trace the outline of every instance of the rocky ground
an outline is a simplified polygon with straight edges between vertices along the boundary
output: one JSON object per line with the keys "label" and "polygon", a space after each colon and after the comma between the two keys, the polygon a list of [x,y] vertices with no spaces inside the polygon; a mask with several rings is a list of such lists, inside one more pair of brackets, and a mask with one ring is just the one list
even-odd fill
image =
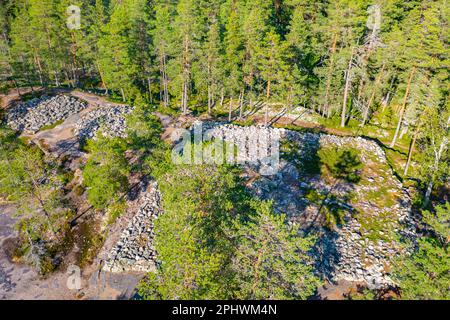
{"label": "rocky ground", "polygon": [[132,110],[132,107],[126,106],[116,106],[106,105],[94,109],[91,111],[83,115],[75,125],[74,133],[81,139],[88,139],[94,137],[95,133],[102,128],[103,130],[103,134],[108,136],[123,137],[125,136],[126,124],[126,115],[130,114]]}
{"label": "rocky ground", "polygon": [[25,131],[34,134],[42,128],[46,126],[51,126],[58,122],[67,118],[72,115],[77,113],[88,107],[86,103],[74,97],[66,95],[57,95],[51,97],[43,96],[40,98],[35,98],[25,102],[20,103],[13,107],[8,109],[6,116],[6,123],[13,129],[19,131]]}
{"label": "rocky ground", "polygon": [[[220,138],[237,147],[237,156],[229,154],[233,161],[244,165],[249,178],[248,187],[259,198],[272,200],[276,211],[287,215],[289,222],[298,225],[302,233],[314,232],[320,236],[313,253],[317,272],[332,282],[346,282],[364,283],[373,288],[380,288],[393,283],[389,276],[391,258],[401,251],[395,235],[399,234],[414,240],[415,236],[410,198],[393,173],[380,146],[373,141],[358,137],[343,137],[327,134],[305,133],[261,126],[238,126],[220,123],[203,123],[203,130],[209,130],[210,137]],[[105,297],[105,290],[99,290],[96,281],[107,276],[115,282],[125,279],[125,283],[116,287],[115,296],[130,296],[132,288],[145,273],[154,270],[156,263],[155,253],[152,241],[154,235],[153,222],[161,212],[160,195],[155,184],[150,184],[142,189],[124,217],[113,226],[103,248],[85,281],[95,281],[83,294],[86,298]],[[130,106],[100,104],[96,101],[84,103],[74,97],[59,95],[53,97],[33,100],[8,110],[7,114],[8,124],[17,130],[24,130],[31,133],[62,120],[66,120],[56,128],[33,134],[33,139],[45,149],[54,144],[55,153],[64,154],[64,146],[71,144],[74,153],[79,158],[79,140],[93,137],[101,127],[107,135],[123,137],[126,129],[125,118],[132,110]],[[360,173],[361,179],[358,183],[332,182],[318,173],[307,172],[305,168],[315,161],[319,149],[333,146],[352,148],[359,151],[364,167]],[[51,294],[45,293],[49,286],[48,282],[39,280],[33,271],[23,266],[15,266],[4,259],[0,267],[0,292],[6,297],[24,296],[19,292],[44,292],[42,298],[52,298]],[[344,213],[343,221],[333,227],[326,225],[319,206],[337,205]],[[333,202],[319,203],[310,196],[314,194],[333,194]],[[73,297],[74,293],[63,289],[64,297]],[[177,128],[172,133],[182,130],[167,119],[162,119]],[[57,276],[63,282],[67,277],[64,273]],[[23,285],[36,283],[36,289]]]}
{"label": "rocky ground", "polygon": [[148,187],[140,193],[138,201],[138,208],[126,227],[121,234],[120,238],[109,253],[108,257],[103,266],[103,270],[111,272],[120,272],[129,271],[146,272],[155,271],[156,267],[156,253],[152,241],[154,237],[154,221],[161,212],[161,196],[158,190],[156,183],[151,183]]}
{"label": "rocky ground", "polygon": [[[286,214],[291,222],[299,225],[304,231],[313,229],[321,236],[314,251],[317,271],[330,281],[344,280],[365,283],[374,288],[379,288],[393,283],[389,277],[390,259],[401,250],[395,236],[396,232],[413,240],[415,236],[414,222],[411,211],[411,200],[388,165],[383,151],[375,142],[359,137],[341,137],[325,134],[302,133],[289,130],[268,128],[254,126],[242,127],[231,125],[218,125],[211,131],[214,136],[221,137],[237,146],[238,153],[237,157],[246,160],[246,165],[253,171],[260,173],[266,157],[274,151],[267,148],[266,140],[281,136],[280,145],[288,143],[290,147],[288,151],[282,149],[274,175],[257,174],[257,179],[252,179],[249,187],[259,198],[273,200],[275,210]],[[314,174],[305,173],[302,167],[310,165],[318,149],[331,146],[352,148],[360,151],[361,160],[364,164],[360,182],[353,184],[342,182],[333,185],[318,173]],[[323,194],[330,193],[334,195],[334,199],[344,212],[344,222],[334,228],[324,227],[323,217],[318,215],[318,208],[324,204],[312,201],[308,196],[312,191]],[[247,161],[250,154],[254,154],[253,161]]]}

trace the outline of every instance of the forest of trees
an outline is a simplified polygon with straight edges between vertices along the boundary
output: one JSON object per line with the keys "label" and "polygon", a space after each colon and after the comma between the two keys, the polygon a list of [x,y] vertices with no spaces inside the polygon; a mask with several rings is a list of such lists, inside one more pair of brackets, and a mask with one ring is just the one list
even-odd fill
{"label": "forest of trees", "polygon": [[[66,87],[98,91],[113,99],[138,106],[127,123],[129,130],[127,139],[103,138],[86,142],[85,150],[90,156],[82,170],[88,201],[96,210],[104,210],[127,189],[129,173],[144,172],[157,180],[165,198],[164,215],[157,221],[160,231],[155,244],[164,263],[139,286],[140,296],[151,299],[186,298],[190,299],[227,298],[245,299],[288,298],[303,299],[311,295],[320,283],[308,266],[309,258],[305,253],[313,246],[313,238],[296,238],[281,216],[274,215],[270,202],[257,201],[241,190],[242,182],[225,167],[172,167],[170,162],[161,160],[167,152],[160,139],[160,124],[147,107],[154,106],[165,113],[218,115],[229,107],[251,109],[261,102],[268,106],[282,106],[288,111],[302,106],[328,125],[338,129],[373,130],[372,139],[384,139],[384,150],[402,151],[401,170],[394,172],[401,178],[409,178],[419,194],[417,210],[423,218],[427,236],[420,240],[414,253],[396,264],[395,275],[405,298],[448,298],[449,205],[432,203],[440,187],[448,183],[450,170],[449,31],[450,7],[445,0],[59,0],[0,0],[0,91],[25,87]],[[0,192],[21,203],[20,211],[43,210],[38,222],[25,219],[20,227],[34,253],[40,250],[35,241],[44,233],[53,240],[75,213],[65,209],[56,192],[65,174],[46,164],[40,151],[27,147],[8,129],[0,127],[0,181]],[[134,150],[141,157],[132,166],[124,156],[125,150]],[[80,28],[66,23],[79,14]],[[42,184],[35,184],[36,176],[52,176]],[[381,138],[376,131],[384,129],[388,134]],[[275,243],[288,253],[283,257]],[[187,205],[181,201],[182,197],[191,199]],[[252,266],[254,259],[265,263]],[[236,218],[235,222],[229,221],[227,214]],[[271,289],[261,283],[272,283]],[[266,256],[258,260],[262,251]]]}
{"label": "forest of trees", "polygon": [[[448,49],[448,27],[449,7],[445,1],[349,0],[322,1],[300,0],[201,0],[197,1],[93,0],[78,1],[58,0],[8,0],[0,7],[1,31],[1,77],[19,85],[87,86],[91,83],[113,91],[128,101],[139,97],[185,111],[198,108],[213,108],[227,97],[250,104],[258,99],[290,105],[304,105],[328,117],[340,114],[344,123],[350,117],[357,119],[364,125],[376,109],[392,103],[398,105],[399,121],[404,117],[414,123],[426,106],[441,107],[447,104],[449,54]],[[68,5],[77,5],[80,9],[80,29],[66,27]]]}
{"label": "forest of trees", "polygon": [[[405,127],[413,139],[412,150],[416,147],[422,151],[427,169],[418,175],[424,178],[427,200],[434,186],[448,167],[443,165],[448,139],[446,135],[450,124],[448,95],[449,85],[449,23],[450,9],[445,0],[370,0],[313,1],[309,0],[158,0],[154,1],[138,0],[5,0],[0,7],[0,79],[11,86],[64,86],[86,88],[101,88],[120,99],[131,103],[135,101],[158,105],[185,113],[189,111],[210,113],[228,101],[236,106],[252,108],[256,101],[283,105],[288,109],[301,105],[328,119],[335,119],[342,128],[351,123],[364,128],[378,114],[376,125],[392,128],[390,147],[395,147]],[[80,28],[67,27],[66,23],[77,13],[80,17]],[[411,158],[407,160],[403,175],[408,175]],[[80,10],[68,11],[69,5],[76,5]]]}

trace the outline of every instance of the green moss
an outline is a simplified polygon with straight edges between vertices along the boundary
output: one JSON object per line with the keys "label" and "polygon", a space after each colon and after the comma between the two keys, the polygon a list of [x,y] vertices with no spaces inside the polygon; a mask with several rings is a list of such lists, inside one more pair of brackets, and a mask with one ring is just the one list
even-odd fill
{"label": "green moss", "polygon": [[119,217],[126,212],[127,206],[126,202],[122,200],[109,205],[107,212],[108,216],[108,222],[107,220],[108,225],[113,224],[117,219]]}
{"label": "green moss", "polygon": [[357,216],[357,220],[361,225],[361,229],[360,229],[362,237],[370,240],[375,242],[381,240],[389,242],[395,239],[395,235],[394,226],[396,223],[396,219],[392,215],[392,214],[388,209],[376,215],[372,215],[364,212],[360,212]]}
{"label": "green moss", "polygon": [[80,267],[84,267],[92,263],[97,254],[102,246],[105,238],[106,238],[106,234],[103,234],[98,231],[99,229],[98,223],[91,221],[83,221],[79,227],[79,232],[80,242],[79,244],[80,250],[78,258],[78,263]]}
{"label": "green moss", "polygon": [[52,129],[61,124],[66,120],[62,119],[52,124],[48,125],[45,126],[40,129],[39,132]]}
{"label": "green moss", "polygon": [[375,190],[368,191],[368,192],[364,194],[364,199],[365,199],[376,205],[376,206],[381,208],[386,207],[391,207],[396,204],[397,200],[397,196],[396,193],[393,193],[388,186],[382,184]]}

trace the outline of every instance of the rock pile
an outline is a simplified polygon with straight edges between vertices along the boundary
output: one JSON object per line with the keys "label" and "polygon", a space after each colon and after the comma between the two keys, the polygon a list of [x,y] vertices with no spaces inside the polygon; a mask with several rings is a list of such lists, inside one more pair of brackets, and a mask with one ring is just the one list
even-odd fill
{"label": "rock pile", "polygon": [[[295,223],[302,228],[309,226],[316,220],[317,204],[311,203],[306,196],[310,190],[327,194],[332,188],[334,194],[349,194],[353,192],[358,195],[360,200],[352,207],[345,203],[337,203],[346,211],[344,219],[347,221],[333,231],[316,223],[313,228],[321,235],[313,253],[317,272],[332,281],[344,280],[365,282],[372,288],[379,288],[393,283],[389,276],[390,259],[402,250],[395,240],[378,239],[370,241],[358,218],[364,220],[367,214],[377,220],[387,212],[395,230],[402,235],[414,240],[415,231],[411,210],[411,200],[387,164],[385,153],[375,142],[359,137],[340,137],[326,134],[304,133],[288,130],[254,126],[244,127],[227,125],[210,125],[213,135],[236,145],[238,150],[242,150],[246,153],[265,145],[256,142],[262,137],[280,136],[282,141],[288,141],[294,146],[295,158],[304,161],[320,148],[326,146],[351,147],[360,151],[361,161],[367,163],[374,161],[383,167],[384,177],[377,177],[381,184],[374,183],[374,178],[368,178],[369,185],[344,183],[331,187],[318,175],[304,174],[298,164],[286,159],[281,155],[274,174],[260,177],[249,186],[252,192],[260,198],[274,200],[274,211],[286,213],[290,223]],[[381,186],[388,187],[393,193],[397,193],[401,200],[392,205],[388,204],[378,207],[364,200],[369,189],[377,191]],[[253,170],[256,166],[261,154],[253,152],[257,161],[246,161]],[[358,216],[363,211],[364,216]]]}
{"label": "rock pile", "polygon": [[34,134],[42,128],[46,126],[52,125],[59,121],[79,112],[87,107],[86,103],[72,96],[61,95],[57,95],[52,97],[47,97],[35,98],[20,104],[8,110],[6,117],[7,124],[13,129],[17,131],[26,131]]}
{"label": "rock pile", "polygon": [[132,107],[128,106],[111,106],[107,105],[96,108],[82,115],[76,124],[74,132],[80,139],[86,139],[93,138],[98,130],[101,128],[103,130],[103,134],[107,136],[118,137],[125,137],[126,125],[126,116],[132,112]]}
{"label": "rock pile", "polygon": [[[352,147],[360,151],[361,161],[369,163],[375,161],[378,166],[382,164],[384,177],[374,175],[378,183],[371,177],[364,177],[365,184],[357,184],[341,183],[332,187],[317,174],[304,174],[298,165],[280,155],[275,172],[271,175],[262,175],[249,185],[250,190],[260,198],[273,200],[275,211],[287,214],[289,224],[299,225],[301,234],[311,226],[318,236],[318,241],[312,252],[317,273],[331,281],[347,280],[367,283],[370,288],[379,288],[393,283],[389,274],[390,259],[402,251],[395,239],[382,237],[374,239],[369,237],[364,225],[366,217],[371,217],[376,221],[382,221],[383,215],[388,213],[389,221],[395,231],[411,239],[415,239],[415,229],[411,211],[411,200],[387,164],[384,152],[375,142],[357,137],[339,137],[325,134],[301,133],[288,130],[259,127],[242,127],[225,124],[204,124],[203,130],[211,129],[208,134],[235,144],[248,155],[253,154],[256,158],[241,158],[243,166],[253,169],[261,165],[261,160],[270,152],[277,151],[267,149],[266,138],[278,137],[293,144],[297,159],[308,159],[311,153],[324,146]],[[131,221],[109,256],[104,269],[113,272],[154,270],[156,262],[154,249],[152,245],[153,235],[153,222],[160,212],[160,195],[154,186],[144,196],[138,212]],[[358,195],[358,203],[338,203],[345,211],[344,222],[332,230],[318,223],[314,224],[317,217],[318,205],[308,200],[307,193],[311,191],[328,193],[332,188],[335,195],[353,193]],[[392,204],[375,205],[364,198],[369,190],[379,190],[381,185],[398,194],[399,200]],[[376,231],[383,235],[389,231],[381,229]]]}
{"label": "rock pile", "polygon": [[155,271],[156,265],[156,254],[152,241],[154,237],[154,221],[161,212],[161,196],[157,188],[156,183],[152,183],[148,188],[146,192],[141,196],[139,208],[137,212],[130,221],[127,227],[122,233],[119,240],[112,249],[102,269],[109,272],[124,272],[128,271],[145,272]]}

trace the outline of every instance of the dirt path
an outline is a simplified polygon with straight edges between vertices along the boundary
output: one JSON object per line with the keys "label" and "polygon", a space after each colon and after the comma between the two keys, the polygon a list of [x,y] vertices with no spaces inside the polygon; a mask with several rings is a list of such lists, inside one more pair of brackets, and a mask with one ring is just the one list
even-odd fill
{"label": "dirt path", "polygon": [[20,88],[19,92],[17,89],[12,89],[6,94],[0,94],[0,109],[5,109],[12,105],[13,104],[21,100],[21,95],[27,94],[34,91],[35,92],[40,92],[44,90],[42,87],[28,87],[26,88]]}

